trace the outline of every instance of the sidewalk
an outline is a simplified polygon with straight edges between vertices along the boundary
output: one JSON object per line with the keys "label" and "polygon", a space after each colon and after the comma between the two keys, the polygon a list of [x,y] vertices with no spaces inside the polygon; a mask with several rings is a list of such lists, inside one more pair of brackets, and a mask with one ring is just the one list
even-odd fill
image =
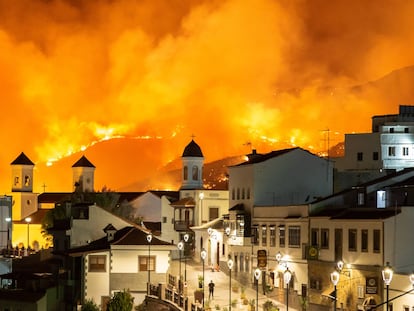
{"label": "sidewalk", "polygon": [[[208,303],[212,310],[216,310],[216,306],[219,306],[221,311],[225,307],[229,310],[229,275],[221,271],[217,272],[218,271],[213,272],[210,268],[205,268],[204,274],[205,278],[204,282],[206,300],[205,301],[205,308]],[[203,274],[202,268],[202,264],[191,261],[187,261],[187,295],[192,303],[194,300],[194,292],[198,287],[198,276]],[[244,305],[241,299],[241,288],[244,287],[247,300],[249,301],[252,299],[256,300],[256,289],[251,287],[251,284],[241,284],[236,280],[232,278],[231,282],[232,286],[237,284],[239,287],[239,293],[231,292],[231,301],[237,300],[237,306],[230,309],[233,311],[249,310],[248,305]],[[259,286],[258,301],[258,311],[263,311],[263,303],[270,299],[281,311],[285,311],[287,309],[284,303],[270,298],[260,293],[260,288]],[[209,295],[208,284],[212,280],[215,284],[214,296],[211,300],[207,299]],[[289,311],[298,311],[293,308],[289,306]]]}

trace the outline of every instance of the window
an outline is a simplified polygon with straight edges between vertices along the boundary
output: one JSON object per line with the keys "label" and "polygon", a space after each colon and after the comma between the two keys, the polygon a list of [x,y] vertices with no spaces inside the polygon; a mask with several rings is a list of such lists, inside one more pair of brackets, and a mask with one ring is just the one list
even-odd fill
{"label": "window", "polygon": [[395,156],[395,147],[393,146],[389,146],[388,149],[388,156]]}
{"label": "window", "polygon": [[241,199],[240,198],[240,188],[237,188],[237,200]]}
{"label": "window", "polygon": [[249,199],[250,199],[250,188],[247,188],[247,193],[246,198]]}
{"label": "window", "polygon": [[188,179],[188,167],[186,166],[184,166],[183,171],[183,179],[186,180]]}
{"label": "window", "polygon": [[197,166],[193,166],[192,169],[192,178],[193,180],[197,180],[199,179],[198,176],[198,168]]}
{"label": "window", "polygon": [[219,217],[219,208],[217,207],[210,207],[209,210],[209,221],[216,219]]}
{"label": "window", "polygon": [[262,235],[262,246],[266,246],[267,244],[267,227],[266,225],[262,225],[262,233],[261,231]]}
{"label": "window", "polygon": [[404,128],[404,132],[406,133],[409,133],[409,128]]}
{"label": "window", "polygon": [[19,178],[17,175],[14,179],[14,185],[18,185],[19,183]]}
{"label": "window", "polygon": [[232,200],[235,200],[235,190],[236,189],[232,188]]}
{"label": "window", "polygon": [[279,246],[281,247],[285,247],[285,238],[286,236],[285,227],[284,225],[280,225],[279,228]]}
{"label": "window", "polygon": [[[139,271],[146,271],[150,270],[151,271],[155,271],[155,256],[149,256],[151,257],[145,256],[139,256],[138,260],[139,262]],[[148,265],[148,261],[149,259],[149,263]]]}
{"label": "window", "polygon": [[318,240],[319,230],[318,228],[312,228],[311,231],[311,246],[318,246],[319,242]]}
{"label": "window", "polygon": [[361,192],[359,192],[358,195],[358,204],[359,206],[364,205],[365,201],[365,193]]}
{"label": "window", "polygon": [[245,188],[242,188],[242,194],[241,199],[245,199]]}
{"label": "window", "polygon": [[375,253],[379,253],[381,249],[380,246],[380,242],[381,238],[380,234],[380,230],[373,230],[373,252]]}
{"label": "window", "polygon": [[403,156],[408,156],[409,155],[409,151],[408,147],[403,147]]}
{"label": "window", "polygon": [[357,155],[357,161],[363,161],[363,153],[362,152],[358,152]]}
{"label": "window", "polygon": [[270,239],[270,246],[272,247],[276,246],[276,235],[275,226],[273,225],[269,227]]}
{"label": "window", "polygon": [[252,243],[253,245],[257,245],[259,244],[258,239],[258,227],[259,226],[255,225],[252,228],[252,234],[251,232],[252,236],[251,234]]}
{"label": "window", "polygon": [[236,236],[243,237],[244,235],[244,227],[245,223],[244,220],[244,216],[243,214],[240,214],[236,215]]}
{"label": "window", "polygon": [[348,232],[348,250],[351,251],[356,251],[357,239],[357,230],[355,229],[349,229]]}
{"label": "window", "polygon": [[379,153],[377,152],[373,152],[373,160],[376,161],[379,159]]}
{"label": "window", "polygon": [[289,226],[289,234],[288,239],[289,243],[289,247],[300,247],[300,227],[298,226]]}
{"label": "window", "polygon": [[394,128],[390,128],[389,131],[390,133],[394,133]]}
{"label": "window", "polygon": [[321,230],[321,248],[324,249],[329,249],[329,229],[323,228]]}
{"label": "window", "polygon": [[25,186],[30,186],[30,178],[27,174],[25,177]]}
{"label": "window", "polygon": [[89,267],[88,270],[90,272],[106,272],[106,255],[89,255],[88,258]]}
{"label": "window", "polygon": [[364,252],[368,252],[368,230],[364,230],[366,229],[362,230],[361,231],[361,251]]}
{"label": "window", "polygon": [[167,217],[163,216],[162,218],[162,222],[165,223],[167,223]]}
{"label": "window", "polygon": [[377,193],[377,208],[385,208],[386,202],[386,192],[383,190],[378,190]]}

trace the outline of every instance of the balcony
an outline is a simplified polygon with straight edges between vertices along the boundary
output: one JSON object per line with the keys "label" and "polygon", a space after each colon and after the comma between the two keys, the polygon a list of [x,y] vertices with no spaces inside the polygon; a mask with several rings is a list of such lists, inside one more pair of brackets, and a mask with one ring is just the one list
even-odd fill
{"label": "balcony", "polygon": [[191,226],[194,226],[194,223],[192,221],[186,220],[178,220],[174,221],[174,229],[177,231],[188,231]]}

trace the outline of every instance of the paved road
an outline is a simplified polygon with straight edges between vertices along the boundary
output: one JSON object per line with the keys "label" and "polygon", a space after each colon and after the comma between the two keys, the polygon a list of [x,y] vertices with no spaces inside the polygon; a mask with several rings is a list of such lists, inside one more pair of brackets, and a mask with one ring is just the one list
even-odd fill
{"label": "paved road", "polygon": [[[212,299],[206,299],[205,305],[209,304],[213,311],[217,304],[220,308],[221,311],[226,306],[229,310],[229,282],[230,280],[229,275],[223,272],[212,271],[206,268],[205,271],[205,294],[207,298],[209,294],[208,287],[208,283],[212,280],[215,284],[214,296]],[[190,299],[190,303],[194,301],[194,296],[193,294],[194,290],[198,289],[198,276],[203,274],[202,269],[202,264],[188,261],[187,264],[187,294]],[[248,310],[248,305],[243,305],[241,298],[241,291],[242,285],[245,289],[245,292],[247,300],[256,299],[256,290],[248,284],[243,285],[232,278],[232,286],[236,284],[239,285],[239,293],[231,292],[231,300],[237,299],[237,303],[236,307],[232,306],[231,311]],[[260,293],[260,288],[259,286],[258,301],[258,310],[263,310],[262,306],[265,301],[270,300],[282,311],[286,311],[286,305],[282,302],[271,299]],[[298,311],[293,308],[289,307],[289,311]]]}

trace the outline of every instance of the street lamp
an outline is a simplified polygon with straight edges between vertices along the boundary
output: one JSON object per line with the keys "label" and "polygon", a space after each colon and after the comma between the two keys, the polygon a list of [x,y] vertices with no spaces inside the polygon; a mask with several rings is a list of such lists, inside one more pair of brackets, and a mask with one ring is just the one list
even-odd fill
{"label": "street lamp", "polygon": [[286,286],[286,310],[288,311],[289,295],[289,285],[291,278],[292,275],[288,267],[286,267],[286,269],[284,273],[284,282]]}
{"label": "street lamp", "polygon": [[150,248],[152,239],[152,235],[153,234],[149,233],[146,238],[147,238],[148,244],[148,261],[147,265],[148,273],[148,288],[150,288],[150,281],[151,283],[150,276],[150,272],[151,268],[150,261]]}
{"label": "street lamp", "polygon": [[254,272],[254,274],[256,281],[256,310],[258,310],[258,285],[259,279],[261,275],[261,269],[257,268],[256,268]]}
{"label": "street lamp", "polygon": [[388,261],[387,263],[383,270],[382,271],[382,277],[384,282],[386,286],[386,306],[387,304],[386,310],[389,311],[389,286],[392,280],[393,275],[393,271]]}
{"label": "street lamp", "polygon": [[180,241],[177,246],[179,250],[179,289],[180,293],[182,292],[181,279],[181,251],[183,250],[184,246],[184,245],[183,241]]}
{"label": "street lamp", "polygon": [[414,272],[410,274],[409,279],[414,289]]}
{"label": "street lamp", "polygon": [[[187,257],[185,253],[185,251],[184,251],[185,265],[185,272],[184,279],[185,283],[187,281],[186,274],[186,267]],[[186,244],[189,240],[189,235],[187,232],[184,236],[184,241]],[[185,250],[186,247],[184,247],[184,249]],[[186,245],[185,243],[184,246]]]}
{"label": "street lamp", "polygon": [[279,250],[275,257],[277,262],[280,263],[281,259],[282,259],[282,255],[280,251]]}
{"label": "street lamp", "polygon": [[202,286],[203,290],[203,299],[202,297],[203,311],[204,311],[204,305],[205,289],[205,261],[207,254],[206,250],[203,248],[200,255],[203,263],[203,282]]}
{"label": "street lamp", "polygon": [[229,311],[231,311],[231,273],[233,266],[234,263],[232,259],[230,258],[229,257],[227,264],[228,264],[229,272],[229,281],[230,279],[229,284]]}
{"label": "street lamp", "polygon": [[28,251],[29,247],[29,226],[32,219],[30,218],[32,217],[26,217],[25,220],[27,224],[27,248],[26,248]]}
{"label": "street lamp", "polygon": [[338,310],[337,309],[337,283],[338,285],[340,275],[338,271],[335,270],[335,271],[331,273],[330,277],[332,282],[334,286],[334,311]]}

